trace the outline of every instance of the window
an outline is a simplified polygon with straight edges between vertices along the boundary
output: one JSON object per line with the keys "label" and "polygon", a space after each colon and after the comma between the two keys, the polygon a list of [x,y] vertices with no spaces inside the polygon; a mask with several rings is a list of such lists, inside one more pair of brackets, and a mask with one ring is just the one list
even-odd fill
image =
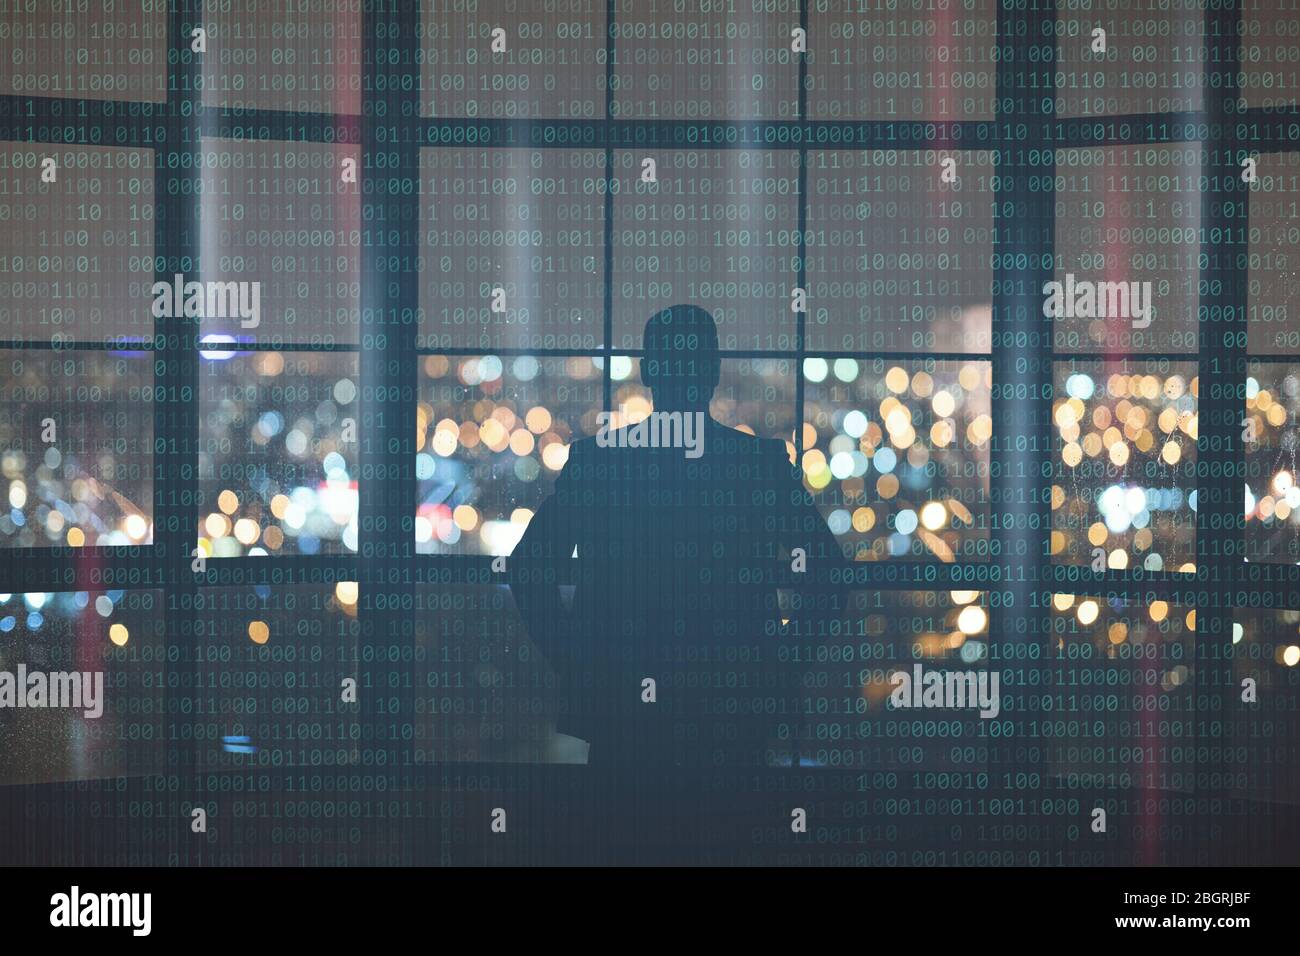
{"label": "window", "polygon": [[494,150],[460,149],[420,151],[421,192],[421,344],[449,348],[591,349],[603,341],[604,262],[603,249],[606,177],[604,152],[589,150]]}
{"label": "window", "polygon": [[792,31],[799,26],[799,4],[794,0],[742,0],[736,3],[700,3],[694,10],[665,0],[615,0],[612,53],[614,84],[610,118],[646,120],[771,120],[796,118],[798,111],[798,60],[791,50]]}
{"label": "window", "polygon": [[347,164],[357,165],[361,154],[355,146],[275,141],[255,142],[205,137],[202,141],[201,209],[202,231],[199,251],[204,283],[257,282],[257,296],[246,309],[225,308],[225,314],[203,315],[203,336],[208,343],[241,342],[334,346],[358,344],[360,321],[360,199],[357,185],[346,180]]}
{"label": "window", "polygon": [[1300,611],[1293,609],[1242,609],[1233,615],[1231,643],[1232,672],[1236,686],[1251,686],[1263,713],[1255,720],[1244,714],[1237,715],[1232,730],[1234,742],[1246,755],[1232,782],[1234,793],[1250,794],[1252,799],[1274,801],[1294,806],[1297,802],[1297,786],[1300,782],[1300,758],[1294,740],[1296,723],[1300,652]]}
{"label": "window", "polygon": [[22,668],[41,677],[44,684],[29,680],[23,690],[31,702],[57,692],[63,681],[54,675],[68,675],[69,707],[8,705],[0,714],[0,784],[43,783],[161,773],[167,765],[164,687],[169,669],[167,657],[167,624],[163,595],[157,590],[31,592],[0,595],[0,633],[4,639],[0,668],[13,677]]}
{"label": "window", "polygon": [[1300,67],[1293,53],[1300,30],[1294,18],[1285,16],[1285,5],[1277,0],[1244,0],[1242,7],[1243,52],[1240,79],[1245,105],[1254,108],[1281,107],[1293,105],[1300,99]]}
{"label": "window", "polygon": [[201,588],[196,609],[203,622],[196,633],[197,685],[206,695],[205,705],[196,719],[196,732],[211,744],[198,750],[200,766],[204,771],[253,767],[336,767],[358,763],[361,744],[360,721],[356,708],[349,705],[348,682],[355,688],[359,673],[357,608],[361,597],[357,582],[340,581],[335,584]]}
{"label": "window", "polygon": [[468,4],[450,0],[422,0],[419,26],[421,74],[420,116],[443,118],[497,118],[550,120],[603,118],[606,93],[606,0],[578,0],[537,10],[524,0],[481,0]]}
{"label": "window", "polygon": [[809,11],[807,80],[809,120],[864,120],[991,121],[995,114],[997,5],[987,0],[975,0],[932,11],[922,0],[908,0],[895,6],[850,0],[810,0]]}
{"label": "window", "polygon": [[302,2],[279,0],[206,0],[202,5],[210,43],[203,59],[203,106],[327,114],[359,114],[361,105],[361,32],[362,0],[309,0]]}
{"label": "window", "polygon": [[719,328],[720,346],[732,350],[791,350],[797,338],[791,302],[798,281],[799,157],[791,151],[713,151],[615,150],[613,182],[613,335],[618,348],[638,348],[645,320],[657,310],[688,300],[712,311]]}
{"label": "window", "polygon": [[1059,4],[1056,23],[1057,47],[1057,115],[1070,118],[1198,111],[1203,107],[1204,4],[1196,0],[1162,4],[1143,0],[1136,3],[1113,0],[1081,0],[1077,3]]}
{"label": "window", "polygon": [[1258,177],[1250,193],[1246,306],[1248,318],[1245,405],[1241,436],[1245,449],[1244,511],[1246,523],[1245,556],[1251,562],[1300,564],[1300,490],[1297,486],[1297,416],[1300,412],[1300,384],[1295,357],[1300,351],[1300,318],[1295,301],[1297,286],[1292,264],[1295,254],[1290,235],[1295,228],[1296,162],[1300,154],[1274,153],[1257,156]]}
{"label": "window", "polygon": [[993,158],[987,151],[815,151],[808,156],[811,198],[808,210],[807,248],[810,313],[806,334],[809,347],[841,351],[932,353],[937,352],[986,353],[989,348],[992,298]]}
{"label": "window", "polygon": [[0,254],[6,263],[0,319],[10,339],[55,343],[94,342],[100,344],[138,342],[151,337],[154,325],[147,305],[154,276],[156,214],[155,199],[155,160],[153,151],[128,148],[6,142],[0,149],[0,173],[3,177],[0,212],[7,227],[0,232]]}
{"label": "window", "polygon": [[[693,301],[716,312],[725,356],[715,418],[781,441],[855,570],[839,582],[834,632],[800,635],[810,683],[772,750],[771,773],[811,773],[821,795],[915,795],[940,773],[958,804],[995,796],[1036,806],[1033,828],[999,841],[1018,862],[1081,821],[1069,802],[1118,801],[1132,786],[1209,793],[1240,753],[1198,719],[1208,713],[1256,742],[1282,736],[1281,718],[1229,712],[1245,676],[1290,689],[1300,663],[1291,598],[1300,582],[1299,368],[1294,255],[1297,187],[1293,16],[1271,5],[1064,3],[1012,12],[993,3],[703,2],[571,0],[534,16],[522,1],[318,4],[220,3],[203,10],[209,52],[192,56],[184,16],[151,2],[85,19],[56,4],[19,5],[0,25],[16,55],[0,103],[0,482],[0,556],[10,594],[0,605],[7,663],[50,635],[149,683],[127,721],[162,729],[182,791],[200,800],[225,770],[478,763],[487,780],[505,764],[575,762],[552,732],[559,701],[497,573],[581,438],[606,410],[630,420],[651,410],[639,377],[642,325],[656,309]],[[884,735],[890,672],[916,664],[1002,675],[997,717],[959,716],[922,742]],[[3,763],[5,783],[80,779],[155,765],[138,753],[53,750]],[[202,307],[157,308],[154,287],[202,282]],[[1079,860],[1137,861],[1134,833]],[[1116,738],[1160,753],[1159,766],[1092,746]],[[104,37],[93,65],[76,61],[85,30]],[[1295,794],[1280,770],[1267,785]],[[912,815],[909,833],[937,833]],[[1177,749],[1195,722],[1195,749]]]}
{"label": "window", "polygon": [[154,448],[152,419],[139,417],[139,408],[152,401],[154,376],[148,354],[140,351],[8,349],[0,352],[4,373],[0,389],[0,434],[4,449],[0,464],[7,487],[7,512],[0,516],[0,539],[7,548],[126,546],[149,544],[153,538],[154,500]]}
{"label": "window", "polygon": [[82,4],[72,0],[53,0],[40,4],[7,3],[0,26],[12,67],[0,79],[0,93],[26,97],[53,97],[76,100],[165,102],[167,94],[167,4],[155,0],[126,4]]}

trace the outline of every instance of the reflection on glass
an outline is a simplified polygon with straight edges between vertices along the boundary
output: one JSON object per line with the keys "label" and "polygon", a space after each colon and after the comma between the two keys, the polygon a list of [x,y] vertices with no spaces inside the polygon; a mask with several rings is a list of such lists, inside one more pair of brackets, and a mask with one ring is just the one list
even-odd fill
{"label": "reflection on glass", "polygon": [[1056,363],[1054,413],[1056,475],[1051,492],[1052,517],[1051,554],[1058,563],[1091,566],[1094,570],[1141,568],[1147,571],[1194,571],[1195,548],[1197,401],[1199,384],[1194,363],[1113,362]]}
{"label": "reflection on glass", "polygon": [[1201,144],[1159,145],[1057,150],[1054,281],[1061,284],[1060,298],[1044,295],[1044,317],[1053,324],[1056,351],[1099,350],[1196,352],[1201,245],[1202,153]]}
{"label": "reflection on glass", "polygon": [[[955,740],[978,737],[984,720],[976,709],[911,709],[895,707],[889,697],[902,683],[891,678],[901,672],[913,677],[915,665],[936,672],[991,670],[987,597],[977,590],[935,592],[880,590],[851,593],[830,637],[814,635],[791,656],[804,663],[806,713],[816,715],[804,732],[801,759],[803,765],[918,771],[982,769],[982,759],[954,763]],[[926,729],[903,734],[896,726],[924,721]]]}
{"label": "reflection on glass", "polygon": [[1300,610],[1287,609],[1279,610],[1240,610],[1234,619],[1232,641],[1233,645],[1234,671],[1243,676],[1255,676],[1267,685],[1279,682],[1289,686],[1292,701],[1300,679]]}
{"label": "reflection on glass", "polygon": [[997,4],[991,0],[968,0],[936,5],[926,0],[899,0],[886,3],[834,0],[809,0],[809,20],[807,85],[809,118],[816,120],[909,120],[937,122],[991,120],[995,116],[997,28]]}
{"label": "reflection on glass", "polygon": [[167,2],[104,3],[79,0],[13,0],[0,6],[0,34],[3,38],[5,69],[0,71],[0,95],[72,98],[94,100],[165,102],[167,90]]}
{"label": "reflection on glass", "polygon": [[1050,726],[1049,766],[1073,788],[1090,790],[1130,787],[1189,790],[1195,783],[1193,750],[1178,745],[1194,735],[1196,710],[1194,645],[1197,611],[1161,600],[1130,602],[1122,598],[1056,594],[1052,596],[1051,625],[1055,659]]}
{"label": "reflection on glass", "polygon": [[1257,181],[1249,188],[1248,276],[1247,289],[1247,347],[1250,354],[1300,355],[1300,251],[1300,205],[1300,153],[1264,153],[1255,157]]}
{"label": "reflection on glass", "polygon": [[829,150],[808,153],[807,276],[808,285],[807,348],[833,351],[988,352],[992,336],[993,154],[987,151],[895,150]]}
{"label": "reflection on glass", "polygon": [[544,13],[516,0],[421,0],[421,116],[445,118],[605,119],[606,81],[606,0],[567,0],[562,5],[548,4]]}
{"label": "reflection on glass", "polygon": [[[613,335],[619,347],[639,348],[645,322],[657,311],[685,301],[707,309],[717,321],[721,349],[794,350],[797,344],[792,294],[798,280],[798,155],[796,151],[718,150],[709,151],[621,150],[614,153]],[[649,164],[653,164],[654,181],[645,181]]]}
{"label": "reflection on glass", "polygon": [[1237,794],[1255,800],[1270,800],[1292,804],[1300,803],[1300,754],[1295,743],[1300,735],[1300,609],[1238,609],[1233,612],[1231,661],[1234,686],[1243,691],[1253,683],[1254,699],[1250,705],[1233,709],[1232,735],[1235,759],[1222,769],[1225,776],[1231,775]]}
{"label": "reflection on glass", "polygon": [[200,769],[300,766],[325,767],[356,763],[360,748],[359,698],[368,688],[358,687],[359,629],[357,614],[360,592],[356,582],[340,581],[333,585],[306,585],[202,588],[197,593],[196,612],[203,625],[196,649],[199,699],[195,710],[201,730]]}
{"label": "reflection on glass", "polygon": [[603,341],[604,289],[605,154],[602,150],[437,148],[420,151],[420,346],[431,348],[479,348],[564,349],[594,348]]}
{"label": "reflection on glass", "polygon": [[352,353],[242,352],[201,351],[198,546],[213,557],[351,551],[357,550],[358,356]]}
{"label": "reflection on glass", "polygon": [[803,468],[805,485],[816,497],[829,526],[853,560],[872,561],[894,558],[951,561],[987,559],[991,375],[988,362],[914,362],[904,363],[811,357],[804,360],[805,406]]}
{"label": "reflection on glass", "polygon": [[1244,105],[1251,108],[1288,107],[1300,101],[1300,61],[1295,56],[1300,37],[1300,20],[1280,0],[1241,0],[1242,49],[1239,82]]}
{"label": "reflection on glass", "polygon": [[1129,0],[1072,0],[1058,8],[1056,28],[1056,113],[1062,118],[1196,111],[1203,108],[1202,74],[1204,65],[1205,17],[1203,0],[1175,0],[1171,2],[1134,4]]}
{"label": "reflection on glass", "polygon": [[250,320],[239,309],[224,308],[225,315],[204,315],[200,324],[206,342],[259,341],[317,344],[357,343],[360,335],[360,190],[356,182],[343,181],[344,162],[360,163],[361,152],[358,146],[202,139],[201,257],[204,283],[257,283],[257,314]]}
{"label": "reflection on glass", "polygon": [[139,545],[153,541],[153,360],[148,352],[45,351],[0,351],[0,483],[7,507],[0,511],[0,547]]}
{"label": "reflection on glass", "polygon": [[223,0],[203,3],[209,48],[201,57],[203,72],[203,102],[205,106],[357,115],[361,113],[363,0]]}
{"label": "reflection on glass", "polygon": [[[32,680],[39,672],[47,689],[46,706],[32,707],[0,706],[0,785],[80,780],[162,772],[164,762],[165,610],[162,591],[100,591],[0,593],[0,674],[10,675],[17,693],[19,668],[26,678],[25,691],[30,695],[41,680]],[[63,705],[80,701],[80,706],[47,706],[57,698]]]}
{"label": "reflection on glass", "polygon": [[667,3],[662,0],[615,0],[614,41],[615,90],[611,115],[618,120],[787,120],[797,118],[799,63],[792,49],[792,31],[800,25],[800,0],[736,0],[726,3]]}
{"label": "reflection on glass", "polygon": [[510,555],[536,509],[549,494],[568,457],[568,445],[578,438],[596,433],[603,400],[601,359],[588,357],[556,358],[433,355],[422,360],[421,401],[418,408],[417,461],[418,498],[415,524],[417,552]]}
{"label": "reflection on glass", "polygon": [[[152,336],[155,328],[150,306],[154,272],[154,177],[153,150],[0,143],[0,315],[0,337],[11,340],[110,343],[139,342]],[[55,181],[43,181],[46,169],[54,169]]]}

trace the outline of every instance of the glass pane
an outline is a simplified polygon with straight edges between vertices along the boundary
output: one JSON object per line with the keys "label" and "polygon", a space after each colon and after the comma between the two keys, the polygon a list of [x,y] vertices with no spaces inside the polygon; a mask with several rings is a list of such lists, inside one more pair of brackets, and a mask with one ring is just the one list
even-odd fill
{"label": "glass pane", "polygon": [[1300,61],[1295,54],[1300,42],[1300,19],[1295,16],[1294,8],[1284,0],[1242,0],[1242,62],[1239,80],[1243,102],[1249,108],[1286,107],[1300,101]]}
{"label": "glass pane", "polygon": [[200,632],[195,651],[201,699],[195,704],[200,771],[257,767],[332,767],[358,762],[361,733],[358,704],[344,700],[347,679],[358,694],[367,692],[358,686],[358,585],[352,581],[331,585],[307,585],[203,588],[197,592],[196,609]]}
{"label": "glass pane", "polygon": [[205,106],[357,115],[361,114],[362,42],[362,0],[208,0],[203,4],[207,34],[207,52],[201,54],[203,73],[203,102]]}
{"label": "glass pane", "polygon": [[805,395],[803,472],[805,485],[815,496],[830,528],[853,560],[872,561],[889,559],[959,561],[988,559],[988,519],[991,370],[990,362],[912,362],[904,363],[811,357],[804,360]]}
{"label": "glass pane", "polygon": [[423,763],[472,762],[582,763],[586,757],[586,743],[556,731],[560,700],[551,666],[529,639],[509,588],[503,585],[444,585],[416,588],[416,761]]}
{"label": "glass pane", "polygon": [[[974,771],[987,770],[984,725],[1001,714],[1004,686],[990,662],[987,599],[981,591],[882,591],[849,593],[832,637],[816,636],[794,656],[806,662],[805,705],[800,710],[811,715],[803,730],[802,765],[871,771],[879,788],[901,798],[912,792],[919,775],[947,772],[974,785]],[[942,674],[944,688],[953,677],[953,697],[925,697],[929,674]],[[914,836],[926,834],[924,817],[910,820]],[[889,822],[907,826],[910,815],[905,813]],[[968,675],[973,675],[975,694],[965,695],[972,687]]]}
{"label": "glass pane", "polygon": [[1195,513],[1198,381],[1196,364],[1118,360],[1104,363],[1084,361],[1056,363],[1053,411],[1056,467],[1052,495],[1053,526],[1050,549],[1056,563],[1092,566],[1095,570],[1141,568],[1148,571],[1195,571]]}
{"label": "glass pane", "polygon": [[76,98],[80,99],[165,102],[167,79],[167,0],[142,0],[130,3],[106,3],[81,0],[16,0],[0,5],[0,43],[4,48],[5,70],[0,71],[0,95]]}
{"label": "glass pane", "polygon": [[154,174],[152,150],[5,143],[0,146],[0,336],[9,340],[83,342],[140,341],[154,335],[150,290],[154,282]]}
{"label": "glass pane", "polygon": [[[722,150],[706,152],[668,151],[616,151],[614,214],[614,339],[616,347],[639,348],[645,322],[659,310],[682,302],[709,309],[718,324],[721,349],[794,350],[797,344],[792,294],[798,280],[798,151],[754,151]],[[644,181],[653,172],[654,182]]]}
{"label": "glass pane", "polygon": [[1054,594],[1051,613],[1054,670],[1048,708],[1051,732],[1043,742],[1050,774],[1069,790],[1089,799],[1088,808],[1102,804],[1107,792],[1157,789],[1190,792],[1195,786],[1194,748],[1180,746],[1196,736],[1195,610],[1161,600],[1128,603],[1125,599]]}
{"label": "glass pane", "polygon": [[[360,147],[352,146],[203,139],[202,250],[204,295],[201,324],[206,342],[255,341],[298,344],[358,343],[360,324],[360,195],[358,185],[341,181],[344,161],[360,162]],[[190,301],[190,288],[183,288],[186,306]]]}
{"label": "glass pane", "polygon": [[1247,561],[1300,564],[1300,473],[1297,459],[1300,451],[1300,363],[1251,363],[1246,385],[1246,402],[1243,435],[1246,454],[1246,475],[1245,504]]}
{"label": "glass pane", "polygon": [[1199,271],[1202,149],[1197,143],[1169,145],[1058,150],[1056,155],[1055,288],[1044,288],[1044,316],[1053,321],[1055,350],[1196,352]]}
{"label": "glass pane", "polygon": [[1234,611],[1232,643],[1232,684],[1239,689],[1248,678],[1255,683],[1255,701],[1232,709],[1231,737],[1238,757],[1228,769],[1235,781],[1234,795],[1253,800],[1265,800],[1293,804],[1300,803],[1300,703],[1300,609],[1239,609]]}
{"label": "glass pane", "polygon": [[[0,785],[56,782],[159,773],[164,769],[166,658],[166,612],[162,591],[0,593],[0,725]],[[17,706],[18,694],[23,694],[24,706]]]}
{"label": "glass pane", "polygon": [[618,119],[728,120],[796,120],[798,108],[798,57],[792,52],[793,30],[800,25],[799,0],[702,0],[687,5],[674,0],[615,0],[615,88],[612,113]]}
{"label": "glass pane", "polygon": [[0,513],[0,547],[140,545],[153,542],[153,360],[149,352],[45,351],[0,350],[0,487],[6,488],[8,508]]}
{"label": "glass pane", "polygon": [[838,150],[809,152],[807,236],[809,303],[806,331],[807,349],[842,351],[989,352],[991,343],[993,218],[993,154],[989,152]]}
{"label": "glass pane", "polygon": [[1057,115],[1063,118],[1193,111],[1203,109],[1202,73],[1204,66],[1204,0],[1079,0],[1075,0],[1057,13]]}
{"label": "glass pane", "polygon": [[991,0],[966,0],[938,5],[926,0],[900,0],[886,4],[875,0],[809,0],[808,76],[808,117],[815,120],[919,120],[931,122],[993,120],[995,113],[997,4]]}
{"label": "glass pane", "polygon": [[1247,310],[1248,352],[1255,354],[1300,355],[1300,233],[1300,153],[1274,153],[1255,156],[1257,180],[1250,188],[1249,205]]}
{"label": "glass pane", "polygon": [[576,0],[540,5],[530,0],[421,0],[421,116],[556,119],[605,119],[606,108],[606,0]]}
{"label": "glass pane", "polygon": [[440,149],[421,150],[421,224],[420,345],[427,348],[595,348],[603,341],[604,303],[604,231],[605,155],[602,150]]}
{"label": "glass pane", "polygon": [[603,400],[601,360],[588,357],[560,358],[486,356],[430,356],[423,360],[418,426],[416,543],[418,552],[510,555],[538,506],[550,495],[555,480],[567,460],[570,442],[596,433]]}
{"label": "glass pane", "polygon": [[208,556],[330,553],[357,550],[358,472],[358,355],[349,353],[203,351],[200,369],[200,408],[198,544]]}

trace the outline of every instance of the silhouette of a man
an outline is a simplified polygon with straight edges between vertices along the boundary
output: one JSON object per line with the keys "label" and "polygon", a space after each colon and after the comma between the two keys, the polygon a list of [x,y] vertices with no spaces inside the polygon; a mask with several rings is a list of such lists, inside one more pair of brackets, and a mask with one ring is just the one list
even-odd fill
{"label": "silhouette of a man", "polygon": [[[839,547],[792,468],[783,440],[767,440],[718,424],[707,413],[720,373],[718,334],[712,315],[696,306],[676,305],[653,316],[646,325],[641,373],[663,427],[630,426],[571,444],[566,466],[511,557],[512,589],[532,638],[547,656],[562,685],[561,730],[590,741],[589,764],[709,769],[762,764],[768,741],[797,726],[791,645],[777,602],[777,587],[802,589],[790,555],[802,548],[809,568],[844,561]],[[576,584],[569,610],[557,585]],[[703,428],[694,437],[690,422]]]}

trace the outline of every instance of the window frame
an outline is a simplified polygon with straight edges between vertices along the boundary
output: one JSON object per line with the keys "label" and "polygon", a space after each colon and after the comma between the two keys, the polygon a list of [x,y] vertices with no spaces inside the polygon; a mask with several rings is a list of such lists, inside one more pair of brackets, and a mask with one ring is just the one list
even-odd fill
{"label": "window frame", "polygon": [[[1169,600],[1198,610],[1198,705],[1222,715],[1231,701],[1231,659],[1213,645],[1230,639],[1233,607],[1257,598],[1282,608],[1300,589],[1300,565],[1247,565],[1223,534],[1244,535],[1241,422],[1247,361],[1276,360],[1245,351],[1247,267],[1233,267],[1248,232],[1248,195],[1240,177],[1240,159],[1261,152],[1300,152],[1300,107],[1245,108],[1237,86],[1243,0],[1205,10],[1204,108],[1198,112],[1056,120],[1050,101],[1055,79],[1055,3],[1026,10],[998,4],[997,115],[982,121],[652,121],[611,119],[615,1],[607,1],[606,114],[603,120],[531,121],[427,118],[421,115],[419,87],[399,80],[418,73],[417,4],[365,4],[362,15],[363,90],[360,116],[203,107],[200,56],[189,52],[190,29],[205,22],[202,0],[173,0],[168,13],[167,102],[123,102],[18,96],[0,96],[0,139],[19,143],[123,146],[154,149],[157,278],[197,270],[201,136],[361,146],[361,331],[359,344],[330,348],[358,352],[362,396],[359,539],[356,553],[210,559],[202,576],[189,568],[197,537],[198,321],[159,319],[149,350],[155,354],[155,488],[153,544],[139,547],[13,549],[0,556],[13,590],[81,590],[161,587],[169,596],[168,646],[185,669],[194,627],[185,612],[198,588],[261,584],[360,582],[361,639],[377,649],[361,687],[392,688],[392,694],[362,694],[369,746],[386,751],[383,773],[409,769],[410,745],[400,725],[414,718],[414,694],[395,681],[403,665],[383,661],[410,636],[408,599],[418,587],[493,581],[489,557],[416,554],[413,529],[419,360],[429,354],[486,354],[484,349],[417,349],[419,219],[409,198],[419,190],[419,150],[450,146],[605,149],[607,177],[614,175],[613,150],[632,147],[797,149],[800,153],[799,285],[806,288],[804,249],[808,202],[806,153],[819,148],[991,150],[995,155],[993,315],[991,352],[962,357],[993,363],[990,517],[1001,558],[984,562],[891,561],[859,564],[845,587],[865,589],[977,589],[998,594],[989,607],[990,659],[1016,660],[1051,676],[1050,592]],[[1199,142],[1205,150],[1204,176],[1222,188],[1202,192],[1202,277],[1219,283],[1198,302],[1199,351],[1178,356],[1197,363],[1201,384],[1196,573],[1090,570],[1051,563],[1049,510],[1051,450],[1052,327],[1041,318],[1041,288],[1052,272],[1055,193],[1030,189],[1036,159],[1057,147]],[[604,342],[598,350],[493,350],[491,354],[604,356],[604,406],[610,403],[610,356],[641,353],[612,345],[612,190],[606,188]],[[807,353],[801,313],[794,351],[726,354],[792,359],[796,366],[796,424],[804,419],[803,359]],[[799,57],[799,116],[807,116],[807,58]],[[0,348],[52,349],[104,344],[0,342]],[[920,354],[857,352],[847,357],[925,360]],[[1025,643],[1039,645],[1034,660],[1002,655]],[[397,601],[367,602],[370,588],[397,591]],[[169,686],[169,713],[176,714],[185,688]],[[1021,710],[1008,715],[1019,731],[1035,714]],[[180,747],[178,770],[192,771],[195,757]],[[807,29],[812,0],[801,0],[800,25]],[[1015,743],[999,738],[1005,768]],[[1218,230],[1229,239],[1211,247],[1205,237]],[[1072,359],[1102,358],[1105,353],[1071,353]]]}

